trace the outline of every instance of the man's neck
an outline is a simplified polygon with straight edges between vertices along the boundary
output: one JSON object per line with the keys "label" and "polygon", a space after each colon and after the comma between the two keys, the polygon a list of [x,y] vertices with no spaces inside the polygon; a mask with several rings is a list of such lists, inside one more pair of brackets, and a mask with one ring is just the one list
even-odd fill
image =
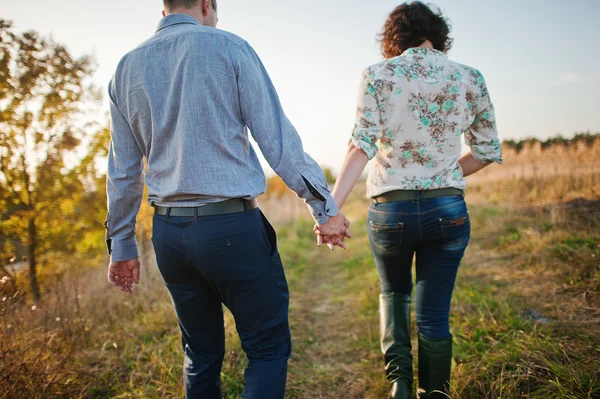
{"label": "man's neck", "polygon": [[176,8],[171,10],[165,11],[166,16],[176,14],[182,14],[190,16],[197,20],[200,24],[204,25],[204,16],[201,9],[199,8],[188,9],[186,8]]}

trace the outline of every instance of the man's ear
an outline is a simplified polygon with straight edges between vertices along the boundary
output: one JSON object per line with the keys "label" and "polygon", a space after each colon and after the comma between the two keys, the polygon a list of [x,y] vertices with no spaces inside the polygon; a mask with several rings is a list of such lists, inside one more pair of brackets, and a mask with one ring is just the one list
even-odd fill
{"label": "man's ear", "polygon": [[208,16],[210,12],[211,2],[211,0],[202,0],[202,8],[203,14],[204,16]]}
{"label": "man's ear", "polygon": [[165,16],[166,18],[166,13],[164,9],[162,12],[163,19]]}

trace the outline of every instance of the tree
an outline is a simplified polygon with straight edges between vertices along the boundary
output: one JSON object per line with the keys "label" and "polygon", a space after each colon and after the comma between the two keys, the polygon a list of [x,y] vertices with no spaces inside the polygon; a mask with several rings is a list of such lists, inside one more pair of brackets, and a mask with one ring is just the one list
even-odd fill
{"label": "tree", "polygon": [[106,165],[110,138],[110,128],[106,126],[100,128],[94,133],[86,150],[86,155],[76,167],[67,175],[73,194],[71,198],[72,203],[67,207],[68,211],[66,216],[69,220],[68,237],[63,241],[71,244],[67,251],[85,255],[105,253],[106,248],[104,242],[105,229],[103,225],[106,215],[107,198],[106,193],[106,175],[99,165]]}
{"label": "tree", "polygon": [[0,192],[0,212],[0,233],[6,237],[20,241],[27,251],[31,293],[36,302],[40,300],[40,291],[37,276],[38,255],[54,244],[61,226],[62,204],[77,187],[76,180],[68,177],[73,168],[68,159],[76,159],[75,153],[80,146],[84,130],[80,123],[86,103],[99,100],[99,96],[89,80],[95,69],[95,61],[89,56],[74,58],[65,47],[32,31],[19,34],[13,32],[11,22],[0,19]]}

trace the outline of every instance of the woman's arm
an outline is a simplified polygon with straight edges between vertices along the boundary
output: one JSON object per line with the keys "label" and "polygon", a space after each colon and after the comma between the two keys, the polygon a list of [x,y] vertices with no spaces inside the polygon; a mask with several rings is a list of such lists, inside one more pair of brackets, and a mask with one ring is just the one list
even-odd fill
{"label": "woman's arm", "polygon": [[[340,175],[338,177],[332,195],[340,211],[348,196],[351,192],[362,174],[369,159],[365,152],[361,149],[357,147],[351,142],[348,148]],[[317,244],[320,248],[324,242],[333,250],[335,246],[330,237],[321,235],[316,225],[314,230],[317,235]],[[345,249],[342,242],[341,246]],[[347,235],[348,239],[351,237]]]}
{"label": "woman's arm", "polygon": [[473,154],[470,153],[460,158],[459,163],[463,171],[463,176],[466,177],[471,175],[490,165],[490,163],[483,163],[474,158]]}
{"label": "woman's arm", "polygon": [[351,192],[362,174],[369,160],[367,156],[363,150],[357,147],[351,142],[347,151],[342,169],[333,190],[333,197],[337,204],[340,210],[348,196]]}
{"label": "woman's arm", "polygon": [[[382,120],[379,110],[379,104],[375,96],[376,90],[371,79],[372,74],[368,68],[363,71],[361,83],[359,87],[356,121],[352,134],[352,139],[347,151],[341,173],[337,180],[332,195],[340,210],[363,172],[368,160],[374,157],[379,152],[376,144],[381,137],[382,132],[380,127]],[[321,246],[325,241],[332,250],[335,244],[330,237],[323,236],[315,226],[315,232],[318,236],[317,245]],[[349,223],[346,219],[346,227],[349,228]]]}

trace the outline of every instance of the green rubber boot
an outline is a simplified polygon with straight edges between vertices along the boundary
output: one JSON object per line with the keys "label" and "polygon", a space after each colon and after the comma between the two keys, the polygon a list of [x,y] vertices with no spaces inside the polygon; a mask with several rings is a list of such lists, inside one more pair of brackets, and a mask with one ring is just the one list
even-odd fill
{"label": "green rubber boot", "polygon": [[385,370],[387,379],[392,383],[392,387],[389,398],[398,399],[410,399],[412,396],[412,381],[413,383],[411,344],[410,337],[410,296],[405,296],[392,294],[381,294],[380,299],[381,346],[385,362]]}
{"label": "green rubber boot", "polygon": [[418,360],[418,398],[424,398],[445,399],[449,398],[448,391],[451,372],[452,352],[452,338],[444,339],[431,339],[419,334]]}

